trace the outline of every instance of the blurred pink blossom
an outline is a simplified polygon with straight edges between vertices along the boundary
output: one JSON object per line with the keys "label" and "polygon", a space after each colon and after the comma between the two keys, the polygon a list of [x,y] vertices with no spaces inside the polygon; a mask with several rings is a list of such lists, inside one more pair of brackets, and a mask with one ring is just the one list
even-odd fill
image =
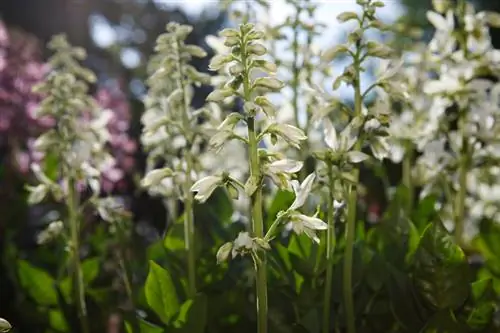
{"label": "blurred pink blossom", "polygon": [[[21,174],[28,175],[30,163],[41,163],[44,155],[33,150],[33,143],[35,138],[55,125],[55,120],[49,117],[36,118],[35,112],[43,97],[31,91],[33,86],[43,80],[50,68],[48,64],[43,61],[41,53],[42,46],[37,39],[23,32],[8,30],[0,20],[0,144],[7,144],[11,155],[12,166]],[[103,170],[101,187],[106,192],[125,189],[125,176],[134,170],[135,162],[134,155],[138,145],[128,134],[131,119],[130,108],[127,97],[117,84],[99,87],[95,95],[96,100],[100,106],[113,112],[113,116],[108,126],[111,136],[109,145],[115,160],[114,164],[110,165]]]}

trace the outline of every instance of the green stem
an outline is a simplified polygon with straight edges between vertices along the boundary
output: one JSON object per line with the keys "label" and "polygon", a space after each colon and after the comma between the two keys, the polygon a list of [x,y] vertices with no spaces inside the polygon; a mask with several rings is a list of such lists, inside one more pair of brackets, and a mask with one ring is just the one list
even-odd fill
{"label": "green stem", "polygon": [[191,133],[190,119],[188,113],[190,108],[188,94],[184,77],[184,72],[181,60],[181,46],[178,40],[176,44],[178,79],[178,86],[183,92],[183,100],[182,125],[183,129],[186,134],[186,138],[187,144],[184,152],[186,164],[186,175],[184,185],[184,230],[185,246],[187,253],[188,283],[188,287],[187,294],[188,298],[193,298],[196,294],[196,255],[194,246],[195,234],[193,204],[193,196],[191,189],[193,182],[191,176],[193,168],[193,163],[191,149],[192,141],[192,137],[187,134]]}
{"label": "green stem", "polygon": [[330,322],[331,300],[334,262],[333,261],[333,257],[335,245],[334,214],[334,195],[333,197],[334,189],[334,180],[332,163],[328,162],[329,195],[328,200],[328,212],[327,210],[328,218],[327,243],[326,257],[327,265],[324,299],[323,316],[323,333],[328,333],[330,330]]}
{"label": "green stem", "polygon": [[[346,239],[344,263],[343,276],[343,283],[345,308],[346,312],[347,328],[348,333],[356,333],[355,321],[354,304],[352,282],[353,255],[355,236],[357,201],[357,187],[350,184],[348,194],[348,211],[346,231]],[[354,98],[355,108],[355,115],[357,116],[361,114],[362,104],[363,99],[361,94],[359,62],[360,49],[359,47],[354,59],[355,67],[357,68],[356,75],[354,82],[354,88],[355,94]],[[354,183],[358,183],[359,179],[359,170],[356,168],[353,172]],[[358,139],[353,150],[358,151],[361,149],[361,140]]]}
{"label": "green stem", "polygon": [[76,187],[76,181],[70,176],[68,187],[67,207],[68,211],[68,217],[70,229],[70,234],[72,254],[72,266],[73,264],[72,281],[73,291],[77,305],[77,311],[82,333],[88,333],[90,332],[88,324],[87,312],[85,300],[85,289],[79,251],[80,253],[80,225],[78,209],[79,197]]}
{"label": "green stem", "polygon": [[[260,260],[256,262],[256,283],[257,305],[258,333],[267,333],[268,323],[267,314],[268,310],[267,281],[267,262],[266,253],[262,252]],[[247,116],[247,122],[249,149],[250,171],[250,177],[260,181],[261,177],[260,161],[259,160],[257,134],[254,116]],[[263,203],[262,196],[262,187],[259,183],[257,190],[252,194],[251,199],[252,228],[255,237],[264,238],[264,226],[262,210]],[[245,42],[242,42],[242,61],[244,68],[244,78],[243,82],[244,88],[244,97],[246,101],[250,101],[251,95],[246,53]]]}
{"label": "green stem", "polygon": [[[190,190],[192,185],[191,176],[186,177],[185,192],[186,197],[185,200],[185,220],[184,227],[185,239],[185,243],[186,249],[188,253],[187,263],[188,267],[188,297],[191,298],[196,295],[196,255],[194,247],[195,233],[194,223],[193,204],[193,196]],[[192,168],[191,157],[186,156],[188,166],[186,171],[190,176]]]}
{"label": "green stem", "polygon": [[412,180],[412,172],[413,156],[414,150],[413,152],[413,147],[409,144],[407,147],[403,162],[403,183],[408,190],[408,201],[406,209],[407,213],[407,216],[411,216],[413,208],[414,196],[414,192]]}

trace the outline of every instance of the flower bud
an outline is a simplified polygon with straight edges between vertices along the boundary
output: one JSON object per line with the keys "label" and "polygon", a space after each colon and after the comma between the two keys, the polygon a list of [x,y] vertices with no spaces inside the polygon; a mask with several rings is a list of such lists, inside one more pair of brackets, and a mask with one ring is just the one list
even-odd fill
{"label": "flower bud", "polygon": [[261,44],[257,43],[254,43],[247,46],[247,51],[252,54],[254,54],[258,56],[262,56],[266,54],[267,53],[267,49]]}
{"label": "flower bud", "polygon": [[233,243],[231,242],[227,242],[221,246],[217,252],[216,256],[217,260],[217,264],[221,264],[222,263],[229,260],[231,256],[231,252],[233,247]]}
{"label": "flower bud", "polygon": [[200,47],[196,45],[185,45],[185,51],[189,53],[191,55],[195,57],[202,58],[206,57],[207,55],[206,51]]}
{"label": "flower bud", "polygon": [[237,75],[241,74],[244,70],[244,66],[240,63],[236,63],[229,68],[229,71],[231,75]]}
{"label": "flower bud", "polygon": [[12,328],[11,324],[6,320],[2,318],[0,318],[0,333],[4,333],[9,332]]}
{"label": "flower bud", "polygon": [[274,106],[266,97],[262,96],[259,96],[255,98],[254,102],[261,107],[264,113],[269,117],[275,117],[276,113],[275,107]]}
{"label": "flower bud", "polygon": [[213,71],[216,71],[222,68],[223,66],[231,61],[231,56],[219,54],[220,55],[215,55],[211,60],[209,65],[209,69]]}
{"label": "flower bud", "polygon": [[150,187],[159,185],[163,179],[169,177],[173,176],[173,171],[169,168],[161,168],[163,169],[158,169],[148,172],[141,182],[141,186],[144,187]]}
{"label": "flower bud", "polygon": [[215,102],[220,102],[224,100],[226,98],[232,95],[234,93],[229,89],[216,89],[207,96],[206,101]]}
{"label": "flower bud", "polygon": [[254,81],[254,85],[258,87],[262,87],[267,88],[274,91],[282,89],[284,87],[284,83],[278,79],[269,77],[264,77],[262,78],[258,78]]}
{"label": "flower bud", "polygon": [[228,47],[232,47],[238,45],[240,43],[240,39],[237,37],[229,37],[224,41],[224,45]]}
{"label": "flower bud", "polygon": [[321,61],[325,63],[328,63],[334,60],[340,55],[344,53],[348,52],[348,47],[345,45],[338,45],[324,51],[321,55]]}
{"label": "flower bud", "polygon": [[359,19],[357,14],[355,12],[351,12],[347,11],[342,13],[337,16],[337,20],[342,23],[354,19]]}
{"label": "flower bud", "polygon": [[219,32],[219,36],[222,37],[228,38],[231,37],[237,37],[239,36],[239,32],[237,30],[229,28],[225,28],[227,29],[224,29]]}

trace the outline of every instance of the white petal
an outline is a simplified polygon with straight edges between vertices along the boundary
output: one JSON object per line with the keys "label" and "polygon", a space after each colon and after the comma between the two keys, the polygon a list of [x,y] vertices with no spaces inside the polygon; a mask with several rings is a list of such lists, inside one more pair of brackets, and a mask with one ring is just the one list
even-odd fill
{"label": "white petal", "polygon": [[219,185],[221,181],[221,176],[208,176],[197,181],[191,188],[191,191],[198,192],[194,198],[202,203],[205,202]]}
{"label": "white petal", "polygon": [[325,119],[324,124],[324,132],[325,142],[329,148],[335,151],[339,150],[338,149],[338,143],[337,134],[335,129],[333,125],[329,119]]}
{"label": "white petal", "polygon": [[286,159],[281,160],[275,161],[268,165],[269,172],[270,171],[276,173],[276,172],[293,173],[300,171],[303,165],[303,162]]}
{"label": "white petal", "polygon": [[427,18],[432,25],[438,30],[444,30],[444,31],[448,30],[448,23],[446,19],[441,15],[437,13],[432,11],[428,11],[426,14]]}
{"label": "white petal", "polygon": [[315,178],[315,173],[310,173],[312,174],[308,175],[301,185],[299,190],[300,191],[296,192],[296,196],[295,200],[292,204],[289,209],[292,210],[298,209],[298,208],[302,207],[311,191]]}
{"label": "white petal", "polygon": [[302,214],[298,214],[296,218],[300,218],[306,228],[313,230],[324,230],[328,229],[328,227],[327,223],[326,223],[320,219],[315,217],[310,217]]}

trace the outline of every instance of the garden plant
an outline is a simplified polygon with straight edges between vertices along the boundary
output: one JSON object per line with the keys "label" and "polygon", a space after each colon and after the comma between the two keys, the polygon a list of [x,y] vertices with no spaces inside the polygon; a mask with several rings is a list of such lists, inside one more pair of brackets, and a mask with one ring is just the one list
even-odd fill
{"label": "garden plant", "polygon": [[[144,168],[134,180],[140,191],[160,201],[167,214],[155,217],[162,233],[135,253],[137,223],[125,198],[111,194],[128,172],[128,157],[137,149],[126,134],[128,124],[117,103],[95,87],[96,75],[84,66],[86,50],[71,46],[64,35],[55,35],[47,46],[51,54],[23,96],[30,99],[30,119],[38,124],[28,144],[17,136],[11,153],[29,155],[29,168],[16,167],[29,176],[24,192],[29,206],[48,206],[38,238],[37,251],[46,251],[44,265],[35,264],[11,244],[1,259],[9,269],[8,276],[22,292],[16,302],[45,333],[74,332],[105,332],[106,320],[117,315],[122,333],[224,333],[421,333],[500,332],[500,141],[500,50],[494,48],[489,31],[500,28],[500,13],[477,10],[470,1],[435,0],[426,16],[433,29],[428,42],[422,43],[410,27],[384,23],[378,16],[385,2],[377,0],[355,0],[359,10],[340,13],[336,18],[347,30],[343,40],[319,49],[317,42],[327,28],[315,20],[319,4],[306,0],[285,0],[291,14],[277,26],[259,12],[268,10],[272,1],[259,0],[254,2],[222,1],[219,5],[231,14],[229,26],[206,38],[207,47],[189,43],[194,27],[180,22],[168,22],[148,61],[139,144],[147,159]],[[384,204],[379,215],[373,216],[366,200],[374,188],[365,182],[367,173],[381,184],[374,195]],[[212,89],[200,107],[192,102],[200,86]],[[0,332],[16,332],[16,321],[0,318]],[[9,42],[0,32],[0,76],[7,72],[1,57]],[[400,165],[401,176],[395,181],[387,165]],[[208,68],[198,69],[193,62],[210,56]],[[405,37],[410,43],[396,43]]]}

